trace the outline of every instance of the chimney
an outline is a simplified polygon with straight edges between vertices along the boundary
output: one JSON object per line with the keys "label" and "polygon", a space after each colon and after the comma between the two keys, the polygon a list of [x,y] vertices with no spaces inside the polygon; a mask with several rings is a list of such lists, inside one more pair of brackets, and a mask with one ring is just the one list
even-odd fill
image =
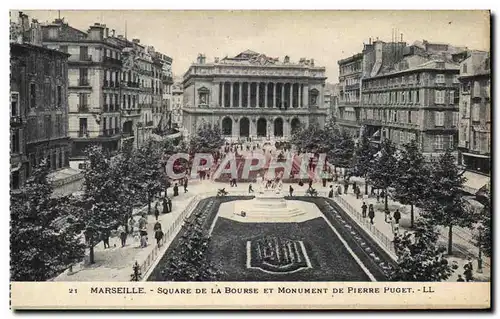
{"label": "chimney", "polygon": [[115,37],[115,31],[113,28],[111,31],[111,36],[114,37]]}
{"label": "chimney", "polygon": [[370,36],[369,41],[370,46],[372,43],[372,38]]}
{"label": "chimney", "polygon": [[133,41],[132,42],[136,44],[139,44],[140,43],[140,39],[135,38],[131,40]]}

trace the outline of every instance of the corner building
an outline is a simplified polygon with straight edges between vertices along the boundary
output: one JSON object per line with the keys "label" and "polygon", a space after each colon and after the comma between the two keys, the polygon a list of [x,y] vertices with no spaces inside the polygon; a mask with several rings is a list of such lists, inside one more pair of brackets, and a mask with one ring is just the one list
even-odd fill
{"label": "corner building", "polygon": [[206,63],[206,58],[201,54],[196,61],[183,76],[183,126],[190,135],[199,127],[207,124],[218,125],[227,138],[235,139],[251,137],[255,139],[288,138],[301,126],[317,125],[324,126],[328,112],[324,105],[325,67],[314,67],[314,60],[300,59],[298,63],[292,63],[287,55],[282,61],[248,50],[231,58],[215,59],[213,63]]}

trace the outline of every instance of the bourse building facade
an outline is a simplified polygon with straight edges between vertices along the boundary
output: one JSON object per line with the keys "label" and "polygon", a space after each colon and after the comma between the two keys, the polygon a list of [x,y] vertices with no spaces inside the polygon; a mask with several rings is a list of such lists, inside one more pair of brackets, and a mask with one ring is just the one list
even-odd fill
{"label": "bourse building facade", "polygon": [[314,67],[314,60],[300,59],[299,63],[291,63],[288,55],[282,61],[248,50],[232,58],[215,59],[213,63],[206,63],[204,55],[199,55],[197,60],[183,76],[183,126],[188,136],[204,125],[215,125],[220,127],[225,137],[235,140],[244,138],[271,139],[289,138],[295,130],[302,126],[308,127],[314,125],[324,126],[328,112],[324,105],[325,67]]}

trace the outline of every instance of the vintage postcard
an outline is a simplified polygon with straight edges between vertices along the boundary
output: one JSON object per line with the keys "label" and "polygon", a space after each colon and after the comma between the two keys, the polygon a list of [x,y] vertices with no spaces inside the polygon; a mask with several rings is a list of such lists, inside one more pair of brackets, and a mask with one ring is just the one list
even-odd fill
{"label": "vintage postcard", "polygon": [[491,211],[491,72],[490,11],[266,11],[10,10],[10,257],[11,307],[16,310],[31,309],[490,309],[492,236]]}

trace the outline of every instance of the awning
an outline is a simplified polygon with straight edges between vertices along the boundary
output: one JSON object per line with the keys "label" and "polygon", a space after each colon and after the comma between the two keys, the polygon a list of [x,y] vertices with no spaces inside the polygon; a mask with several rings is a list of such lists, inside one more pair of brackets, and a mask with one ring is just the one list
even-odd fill
{"label": "awning", "polygon": [[490,178],[491,177],[467,171],[462,175],[467,179],[464,183],[463,188],[466,192],[472,193],[470,194],[475,194],[484,186],[490,182]]}
{"label": "awning", "polygon": [[472,153],[462,152],[462,155],[467,156],[481,158],[490,158],[490,156],[486,155],[476,154]]}

